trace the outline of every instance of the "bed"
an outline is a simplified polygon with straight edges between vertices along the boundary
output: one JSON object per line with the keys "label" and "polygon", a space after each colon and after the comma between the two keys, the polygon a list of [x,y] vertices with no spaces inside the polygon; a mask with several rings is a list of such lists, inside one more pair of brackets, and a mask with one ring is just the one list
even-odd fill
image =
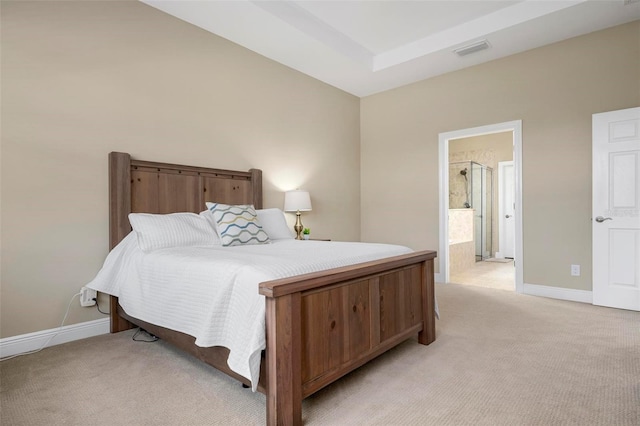
{"label": "bed", "polygon": [[[361,263],[284,278],[259,283],[259,294],[264,296],[266,347],[262,354],[257,390],[267,395],[266,424],[302,424],[302,400],[384,352],[417,334],[419,343],[427,345],[435,341],[434,251],[419,251]],[[113,152],[109,154],[109,193],[110,249],[116,247],[131,231],[128,213],[151,213],[200,212],[207,201],[231,204],[252,204],[258,209],[262,209],[262,178],[260,170],[254,169],[244,172],[161,163],[133,159],[127,153]],[[139,326],[249,386],[251,381],[228,367],[229,350],[222,346],[204,347],[196,345],[194,336],[139,319],[125,311],[116,297],[111,296],[111,332],[115,333]]]}

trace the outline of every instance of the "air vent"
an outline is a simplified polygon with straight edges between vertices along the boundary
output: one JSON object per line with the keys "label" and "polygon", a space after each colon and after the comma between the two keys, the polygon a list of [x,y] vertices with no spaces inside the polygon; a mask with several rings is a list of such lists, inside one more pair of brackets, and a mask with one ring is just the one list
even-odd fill
{"label": "air vent", "polygon": [[487,49],[491,46],[490,45],[487,40],[481,40],[454,50],[455,53],[460,56],[465,56],[475,52]]}
{"label": "air vent", "polygon": [[629,5],[631,4],[640,2],[640,0],[624,0],[624,5]]}

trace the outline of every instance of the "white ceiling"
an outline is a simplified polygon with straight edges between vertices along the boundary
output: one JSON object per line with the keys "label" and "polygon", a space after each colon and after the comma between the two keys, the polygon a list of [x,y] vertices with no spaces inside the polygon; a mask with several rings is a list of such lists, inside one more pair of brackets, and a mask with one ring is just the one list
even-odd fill
{"label": "white ceiling", "polygon": [[[147,4],[299,71],[360,97],[369,95],[455,70],[467,67],[605,28],[640,19],[640,0],[502,0],[344,1],[140,0]],[[453,50],[483,39],[488,41],[490,48],[460,58]]]}

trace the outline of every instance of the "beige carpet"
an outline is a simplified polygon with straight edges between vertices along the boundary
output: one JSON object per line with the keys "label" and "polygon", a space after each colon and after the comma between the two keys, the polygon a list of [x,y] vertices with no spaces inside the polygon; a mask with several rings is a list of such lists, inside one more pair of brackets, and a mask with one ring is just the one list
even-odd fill
{"label": "beige carpet", "polygon": [[[521,295],[485,288],[447,284],[436,287],[442,318],[437,324],[438,341],[425,348],[412,339],[303,402],[304,423],[310,425],[640,425],[640,313]],[[131,332],[106,335],[49,348],[37,354],[17,358],[0,364],[1,425],[237,425],[265,424],[264,396],[242,388],[239,384],[198,361],[179,353],[164,343],[136,343],[131,340]]]}

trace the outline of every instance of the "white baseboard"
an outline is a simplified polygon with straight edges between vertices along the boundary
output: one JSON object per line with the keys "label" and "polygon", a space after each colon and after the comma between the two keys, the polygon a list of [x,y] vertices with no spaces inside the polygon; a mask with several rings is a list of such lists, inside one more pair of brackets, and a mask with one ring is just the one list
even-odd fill
{"label": "white baseboard", "polygon": [[44,347],[49,347],[68,342],[109,333],[110,329],[110,322],[109,318],[95,320],[66,326],[59,328],[51,329],[0,339],[0,358],[40,349],[46,343],[48,339],[55,335]]}
{"label": "white baseboard", "polygon": [[565,288],[531,284],[524,283],[523,288],[523,294],[546,297],[550,298],[593,304],[593,298],[592,291],[569,289]]}

